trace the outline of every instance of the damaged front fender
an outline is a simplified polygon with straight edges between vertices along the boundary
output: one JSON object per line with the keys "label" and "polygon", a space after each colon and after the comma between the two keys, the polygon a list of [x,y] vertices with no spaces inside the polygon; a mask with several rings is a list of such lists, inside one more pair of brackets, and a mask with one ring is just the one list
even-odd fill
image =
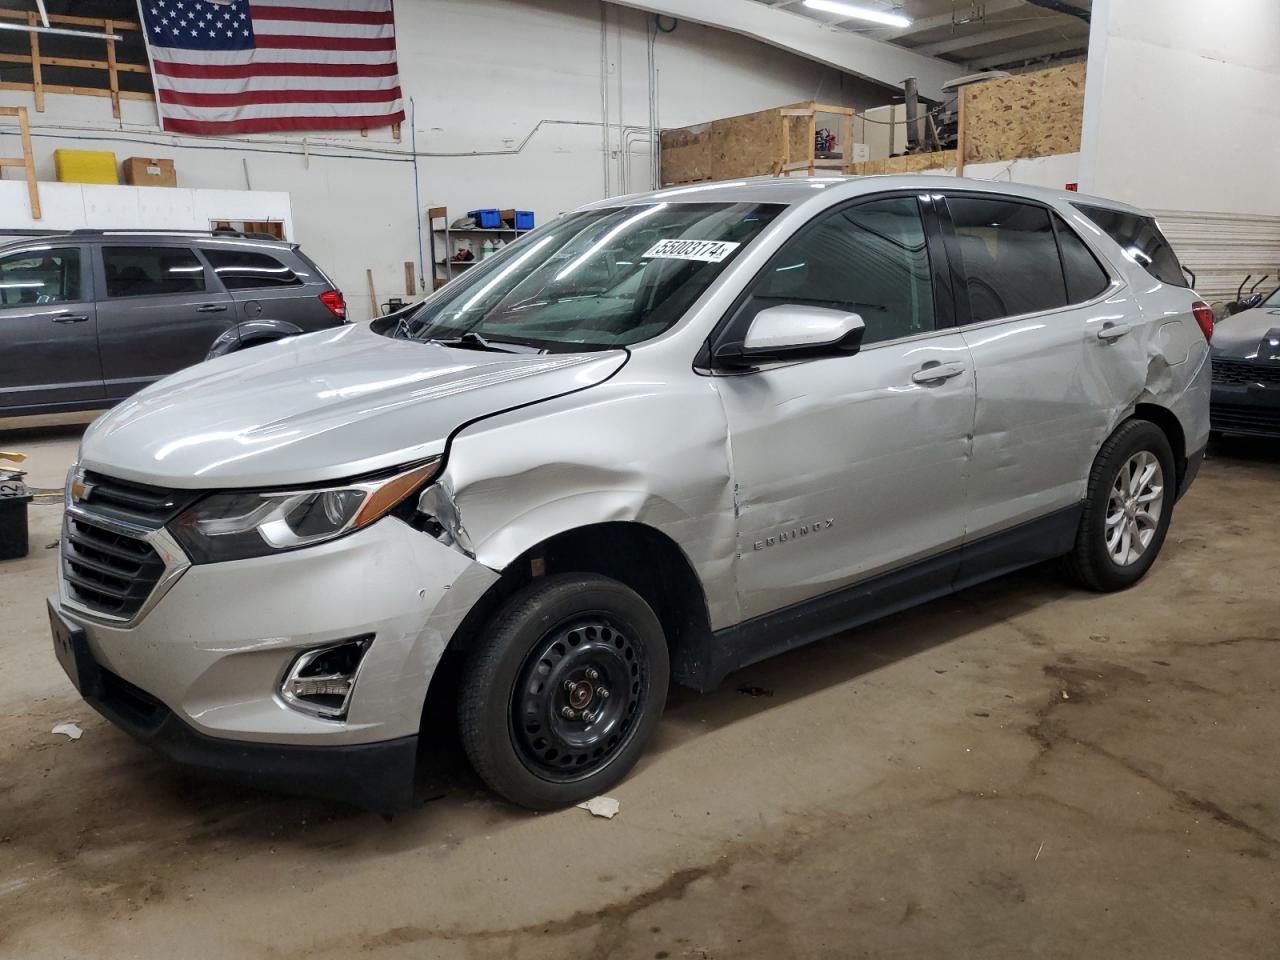
{"label": "damaged front fender", "polygon": [[691,375],[682,384],[655,391],[650,383],[604,383],[588,391],[496,415],[459,431],[450,444],[444,473],[419,501],[420,513],[429,519],[435,535],[494,571],[506,570],[518,557],[559,535],[592,525],[620,522],[638,523],[659,531],[680,547],[700,581],[712,627],[736,622],[738,611],[733,575],[737,535],[723,411],[718,397],[704,379]]}

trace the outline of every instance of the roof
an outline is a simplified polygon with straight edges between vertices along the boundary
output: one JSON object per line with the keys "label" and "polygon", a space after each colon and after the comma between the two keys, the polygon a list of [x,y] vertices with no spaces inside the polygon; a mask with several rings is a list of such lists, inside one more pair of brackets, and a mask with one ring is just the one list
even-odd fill
{"label": "roof", "polygon": [[892,191],[966,190],[1024,197],[1045,202],[1083,202],[1147,216],[1146,212],[1125,203],[1060,189],[1041,187],[1012,182],[914,174],[873,176],[757,177],[672,187],[640,194],[606,199],[587,205],[584,209],[653,203],[738,202],[777,203],[794,206],[813,199],[820,190],[834,201],[872,193]]}

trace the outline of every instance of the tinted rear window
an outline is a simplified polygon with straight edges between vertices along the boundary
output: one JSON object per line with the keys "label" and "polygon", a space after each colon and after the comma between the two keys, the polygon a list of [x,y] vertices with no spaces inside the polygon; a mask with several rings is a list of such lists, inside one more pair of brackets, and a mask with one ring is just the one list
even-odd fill
{"label": "tinted rear window", "polygon": [[1189,286],[1174,252],[1153,218],[1086,204],[1074,205],[1107,234],[1152,276],[1167,284],[1183,287]]}
{"label": "tinted rear window", "polygon": [[301,285],[302,281],[291,269],[272,256],[256,252],[236,250],[203,248],[203,252],[210,263],[215,273],[229,290]]}
{"label": "tinted rear window", "polygon": [[1085,243],[1068,224],[1055,214],[1054,219],[1063,265],[1069,302],[1075,304],[1090,300],[1102,293],[1111,283],[1110,277]]}
{"label": "tinted rear window", "polygon": [[965,271],[972,323],[1043,311],[1065,306],[1068,301],[1057,245],[1048,211],[1042,207],[1008,200],[950,196],[947,201]]}
{"label": "tinted rear window", "polygon": [[176,247],[122,246],[103,248],[103,259],[106,276],[108,296],[112,298],[198,292],[205,290],[204,268],[191,249]]}

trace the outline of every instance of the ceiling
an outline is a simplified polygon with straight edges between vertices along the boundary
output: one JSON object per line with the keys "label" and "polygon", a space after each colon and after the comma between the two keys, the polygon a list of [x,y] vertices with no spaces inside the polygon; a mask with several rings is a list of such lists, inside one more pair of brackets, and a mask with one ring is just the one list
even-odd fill
{"label": "ceiling", "polygon": [[848,0],[857,5],[905,16],[914,22],[905,28],[883,26],[805,7],[804,0],[752,0],[772,7],[804,16],[839,30],[845,30],[912,49],[919,53],[948,60],[972,70],[1013,68],[1075,57],[1087,51],[1089,27],[1088,18],[1092,0]]}

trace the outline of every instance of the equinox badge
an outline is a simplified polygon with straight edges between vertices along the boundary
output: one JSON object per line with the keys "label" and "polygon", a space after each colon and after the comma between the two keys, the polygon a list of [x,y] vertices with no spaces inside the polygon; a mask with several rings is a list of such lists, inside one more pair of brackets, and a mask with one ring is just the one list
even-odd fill
{"label": "equinox badge", "polygon": [[776,534],[754,542],[753,547],[756,551],[791,541],[831,528],[834,523],[833,517],[797,526],[781,531]]}

